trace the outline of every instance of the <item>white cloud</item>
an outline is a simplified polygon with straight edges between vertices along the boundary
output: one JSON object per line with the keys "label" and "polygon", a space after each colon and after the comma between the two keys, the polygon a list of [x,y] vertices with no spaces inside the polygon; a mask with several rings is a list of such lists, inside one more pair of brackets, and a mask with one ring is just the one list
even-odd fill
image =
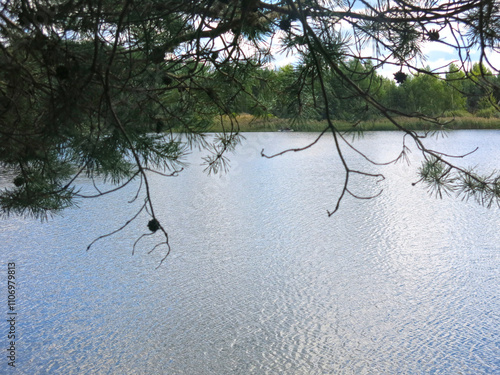
{"label": "white cloud", "polygon": [[[439,41],[424,41],[421,46],[423,54],[426,58],[416,60],[410,63],[418,68],[422,69],[428,66],[433,70],[439,69],[444,72],[446,72],[450,63],[454,62],[461,66],[460,57],[456,50],[452,46],[456,41],[451,28],[456,32],[460,29],[455,25],[450,25],[446,28],[439,28],[437,25],[433,28],[439,31],[440,36]],[[298,54],[289,52],[283,52],[280,42],[284,36],[284,31],[278,31],[274,36],[265,42],[271,44],[271,51],[273,59],[267,66],[271,68],[277,68],[298,62]],[[370,42],[362,46],[356,45],[351,46],[353,55],[357,55],[365,58],[375,56],[375,50]],[[379,69],[378,73],[386,77],[392,78],[394,73],[400,70],[397,60],[393,60]],[[234,36],[230,31],[216,40],[208,43],[215,43],[215,47],[221,49],[230,44]],[[491,64],[500,69],[500,54],[492,51],[488,51],[487,56]],[[352,25],[343,19],[336,26],[345,34],[353,34]],[[249,42],[239,45],[245,55],[250,56],[255,52],[255,47]],[[478,53],[471,54],[470,59],[474,62],[478,62],[480,57]],[[433,26],[428,24],[427,29],[432,30]],[[294,27],[300,28],[296,23]],[[469,63],[466,68],[471,68]]]}
{"label": "white cloud", "polygon": [[273,54],[273,60],[271,64],[269,64],[271,68],[277,68],[282,67],[288,65],[293,65],[297,63],[298,62],[297,55],[292,54],[276,53],[277,54]]}

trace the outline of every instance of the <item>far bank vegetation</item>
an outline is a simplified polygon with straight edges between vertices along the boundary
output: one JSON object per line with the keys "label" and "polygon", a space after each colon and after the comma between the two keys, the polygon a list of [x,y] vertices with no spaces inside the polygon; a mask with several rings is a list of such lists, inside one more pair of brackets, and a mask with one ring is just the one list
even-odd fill
{"label": "far bank vegetation", "polygon": [[[500,100],[500,93],[491,89],[491,85],[476,85],[477,81],[488,80],[500,87],[500,78],[488,72],[481,75],[481,67],[476,63],[470,72],[464,72],[452,64],[445,76],[436,75],[429,68],[413,74],[396,75],[394,80],[373,73],[371,63],[354,60],[349,63],[346,72],[359,86],[387,108],[395,109],[397,113],[391,113],[402,125],[412,130],[457,129],[500,129],[500,115],[497,104]],[[236,126],[242,132],[291,130],[298,131],[322,131],[326,126],[326,111],[314,72],[306,71],[299,65],[295,67],[290,65],[275,70],[257,69],[246,76],[244,83],[247,95],[236,95],[231,102],[233,116],[225,116],[216,119],[209,130],[220,131]],[[335,126],[341,131],[378,130],[396,130],[395,126],[377,111],[366,104],[363,99],[350,94],[343,83],[333,75],[326,80],[330,97],[329,110]],[[422,117],[435,119],[435,122],[424,121]],[[258,105],[248,98],[258,99]]]}

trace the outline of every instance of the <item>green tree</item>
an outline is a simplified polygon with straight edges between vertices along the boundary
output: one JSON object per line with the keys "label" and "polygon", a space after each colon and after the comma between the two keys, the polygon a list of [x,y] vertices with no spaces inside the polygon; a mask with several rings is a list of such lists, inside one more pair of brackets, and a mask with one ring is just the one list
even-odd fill
{"label": "green tree", "polygon": [[276,87],[274,93],[276,99],[273,106],[273,114],[278,117],[289,119],[293,121],[301,121],[311,119],[317,119],[319,116],[317,105],[314,94],[314,72],[310,71],[303,64],[299,64],[295,67],[289,65],[279,68],[276,72]]}
{"label": "green tree", "polygon": [[287,65],[282,67],[281,67],[274,72],[275,76],[275,97],[272,103],[271,110],[274,116],[286,119],[293,118],[295,111],[292,103],[296,101],[296,96],[292,94],[292,89],[296,79],[295,71],[292,65]]}
{"label": "green tree", "polygon": [[[334,109],[332,115],[339,119],[355,121],[364,120],[368,120],[376,116],[380,116],[379,112],[375,111],[372,107],[367,105],[366,101],[358,95],[347,95],[342,93],[349,92],[348,83],[341,77],[334,77],[336,89],[338,93],[337,97],[340,99],[337,109]],[[383,79],[375,71],[371,60],[361,60],[356,58],[347,60],[343,68],[344,74],[351,80],[356,83],[359,88],[376,100],[380,101],[383,96]]]}
{"label": "green tree", "polygon": [[455,64],[451,64],[448,73],[446,74],[445,87],[445,92],[446,106],[449,111],[464,111],[466,108],[466,98],[464,94],[464,82],[466,77],[465,73],[458,69],[458,68]]}
{"label": "green tree", "polygon": [[445,88],[443,82],[430,72],[430,68],[427,68],[427,71],[418,74],[404,85],[407,97],[407,102],[409,106],[408,110],[411,112],[416,112],[431,115],[438,115],[443,113],[447,109],[446,107]]}
{"label": "green tree", "polygon": [[491,70],[484,66],[483,64],[475,63],[469,73],[468,71],[468,79],[463,84],[463,89],[467,100],[466,103],[467,110],[472,113],[476,113],[477,111],[487,109],[494,106],[495,104],[492,97],[494,85],[492,85],[494,78]]}

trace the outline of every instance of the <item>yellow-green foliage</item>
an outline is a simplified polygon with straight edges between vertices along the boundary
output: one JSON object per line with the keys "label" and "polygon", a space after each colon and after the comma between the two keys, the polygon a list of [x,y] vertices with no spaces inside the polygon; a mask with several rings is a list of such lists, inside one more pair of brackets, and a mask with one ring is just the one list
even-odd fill
{"label": "yellow-green foliage", "polygon": [[493,107],[488,107],[490,108],[486,108],[478,110],[475,114],[478,117],[485,118],[489,118],[498,117],[499,113],[499,112],[497,109]]}
{"label": "yellow-green foliage", "polygon": [[[233,130],[237,130],[241,132],[257,132],[278,131],[282,129],[291,129],[295,131],[314,132],[322,132],[327,126],[327,122],[311,120],[297,121],[276,118],[271,115],[257,118],[249,114],[240,114],[233,117]],[[471,116],[468,112],[466,117],[462,110],[451,113],[447,113],[448,117],[441,118],[442,126],[431,124],[420,119],[416,118],[396,118],[396,121],[402,126],[410,130],[467,129],[500,129],[500,119],[493,116],[488,117]],[[351,123],[343,121],[333,121],[333,125],[340,131],[356,131],[360,130],[371,131],[376,131],[397,130],[397,127],[387,119],[383,118],[359,123],[355,126]],[[231,129],[231,120],[226,116],[220,121],[216,121],[214,126],[210,130],[213,132],[227,131]]]}

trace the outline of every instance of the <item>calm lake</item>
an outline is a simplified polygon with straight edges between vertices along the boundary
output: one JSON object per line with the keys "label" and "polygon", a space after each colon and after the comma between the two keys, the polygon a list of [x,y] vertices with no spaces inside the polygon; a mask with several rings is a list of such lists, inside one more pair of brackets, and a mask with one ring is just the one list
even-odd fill
{"label": "calm lake", "polygon": [[[15,217],[1,220],[0,240],[3,288],[0,373],[7,374],[288,374],[500,374],[500,210],[453,198],[435,199],[421,184],[412,187],[421,156],[412,144],[411,165],[374,166],[344,146],[349,164],[355,169],[386,175],[384,180],[353,176],[351,188],[358,195],[383,194],[368,202],[346,197],[338,213],[329,218],[326,210],[333,210],[345,176],[329,136],[310,149],[268,160],[259,156],[262,148],[269,154],[312,142],[317,133],[251,133],[231,157],[231,171],[223,176],[207,176],[200,164],[204,153],[196,150],[186,159],[192,164],[176,178],[152,177],[153,197],[159,219],[168,230],[173,251],[160,268],[156,268],[165,251],[161,247],[148,254],[155,243],[153,237],[140,241],[133,256],[131,247],[146,228],[148,219],[144,215],[123,231],[96,243],[88,252],[84,250],[93,239],[123,225],[135,212],[142,201],[128,204],[136,192],[137,185],[98,200],[82,200],[79,209],[70,209],[46,223]],[[426,144],[448,153],[464,154],[480,146],[477,152],[456,162],[464,166],[480,165],[482,171],[500,169],[500,131],[458,131]],[[396,158],[401,149],[402,135],[395,132],[368,133],[354,144],[368,156],[380,163]],[[7,262],[16,263],[16,370],[7,367]],[[83,190],[89,190],[91,182],[80,179]]]}

